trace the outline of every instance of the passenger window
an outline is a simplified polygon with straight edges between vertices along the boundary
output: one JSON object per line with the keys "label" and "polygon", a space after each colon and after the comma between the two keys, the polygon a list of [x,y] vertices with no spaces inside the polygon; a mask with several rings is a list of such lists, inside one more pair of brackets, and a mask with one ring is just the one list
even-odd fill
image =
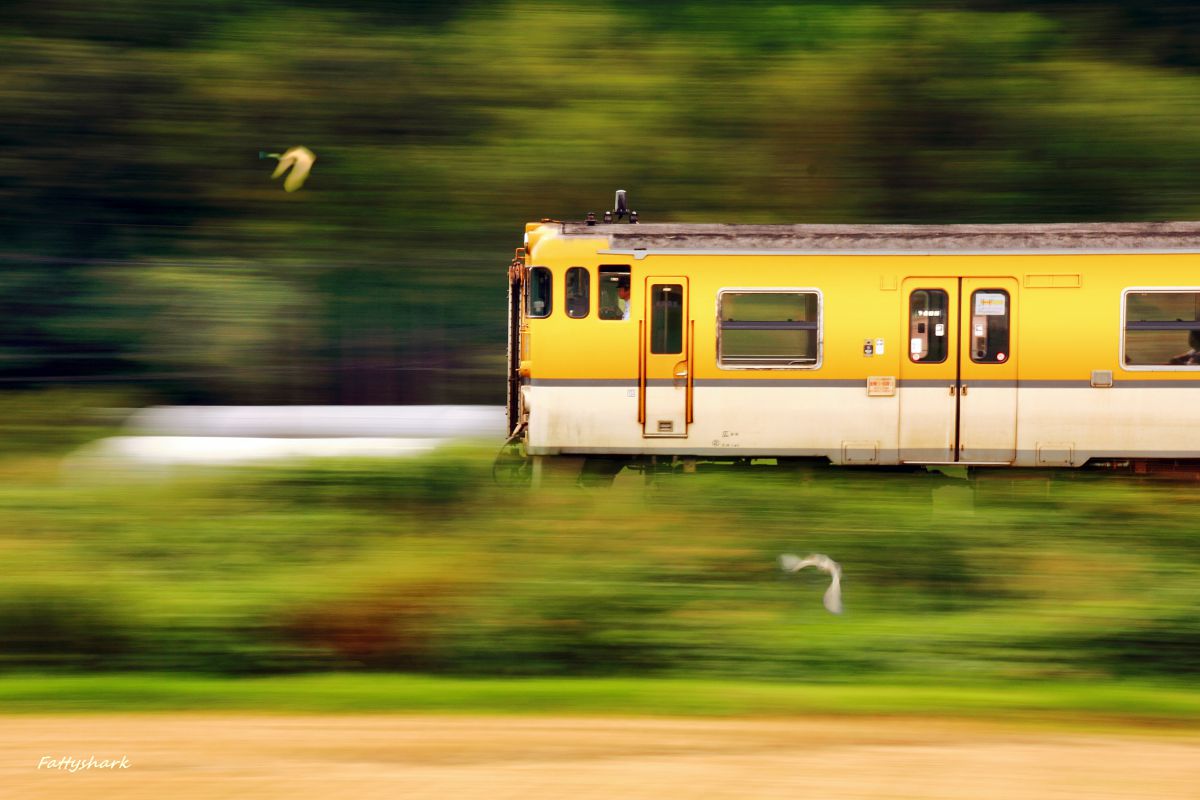
{"label": "passenger window", "polygon": [[1200,367],[1200,291],[1166,291],[1147,290],[1125,292],[1124,362],[1130,366],[1155,366]]}
{"label": "passenger window", "polygon": [[1001,289],[986,289],[973,292],[971,296],[971,359],[976,363],[1005,363],[1010,355],[1010,306],[1008,293]]}
{"label": "passenger window", "polygon": [[589,314],[590,292],[590,276],[588,270],[582,267],[572,267],[567,270],[566,277],[566,312],[568,317],[575,318],[584,318]]}
{"label": "passenger window", "polygon": [[910,297],[909,355],[912,362],[931,363],[941,363],[946,360],[948,349],[948,294],[943,290],[935,289],[913,291]]}
{"label": "passenger window", "polygon": [[807,291],[728,290],[718,294],[718,312],[720,323],[718,342],[718,365],[729,368],[813,368],[820,363],[820,305],[818,292]]}
{"label": "passenger window", "polygon": [[650,336],[651,354],[672,354],[681,353],[683,349],[683,286],[678,284],[652,285],[651,292],[651,313]]}
{"label": "passenger window", "polygon": [[526,312],[529,317],[540,318],[548,317],[552,309],[551,299],[552,279],[551,271],[545,267],[534,267],[530,270],[527,282],[526,305]]}
{"label": "passenger window", "polygon": [[605,265],[599,267],[599,317],[603,320],[620,320],[629,319],[631,307],[630,301],[631,281],[630,267],[623,265]]}

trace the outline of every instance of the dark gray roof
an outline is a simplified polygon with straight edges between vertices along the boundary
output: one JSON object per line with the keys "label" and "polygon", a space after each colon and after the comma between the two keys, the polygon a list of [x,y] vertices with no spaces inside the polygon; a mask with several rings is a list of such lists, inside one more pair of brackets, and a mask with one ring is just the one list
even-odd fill
{"label": "dark gray roof", "polygon": [[956,225],[780,225],[664,223],[610,224],[560,223],[564,236],[608,237],[612,250],[759,250],[900,251],[1085,250],[1200,250],[1200,222],[1136,223],[988,224]]}

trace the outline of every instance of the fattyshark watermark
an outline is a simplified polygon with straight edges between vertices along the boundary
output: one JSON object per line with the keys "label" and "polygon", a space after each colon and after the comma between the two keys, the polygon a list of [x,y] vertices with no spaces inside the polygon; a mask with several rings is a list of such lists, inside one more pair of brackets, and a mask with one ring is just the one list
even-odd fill
{"label": "fattyshark watermark", "polygon": [[82,770],[103,769],[109,770],[128,769],[131,765],[127,757],[123,755],[118,759],[113,758],[97,760],[93,755],[86,758],[74,758],[67,756],[56,758],[49,756],[42,756],[38,764],[37,770],[46,769],[64,771],[74,773]]}

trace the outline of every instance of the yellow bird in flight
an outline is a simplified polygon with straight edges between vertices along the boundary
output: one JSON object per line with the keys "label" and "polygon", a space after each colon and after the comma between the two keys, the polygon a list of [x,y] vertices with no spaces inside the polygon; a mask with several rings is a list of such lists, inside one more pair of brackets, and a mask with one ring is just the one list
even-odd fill
{"label": "yellow bird in flight", "polygon": [[284,180],[284,189],[288,192],[293,192],[301,188],[308,176],[316,157],[312,151],[302,146],[296,146],[290,148],[281,154],[273,153],[260,153],[260,157],[269,157],[278,159],[279,163],[272,175],[272,179],[278,178],[290,169],[291,171]]}

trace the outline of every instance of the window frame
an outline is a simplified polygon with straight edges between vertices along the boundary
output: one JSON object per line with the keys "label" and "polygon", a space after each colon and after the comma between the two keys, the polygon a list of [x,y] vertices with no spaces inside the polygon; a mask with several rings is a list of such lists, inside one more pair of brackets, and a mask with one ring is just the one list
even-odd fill
{"label": "window frame", "polygon": [[[526,281],[526,288],[524,294],[525,316],[529,319],[542,319],[549,318],[552,314],[554,305],[553,300],[554,287],[553,270],[545,266],[531,266]],[[546,300],[547,306],[543,314],[534,314],[530,307],[532,299],[533,276],[535,272],[540,270],[545,272],[549,281],[546,294]]]}
{"label": "window frame", "polygon": [[[590,270],[583,266],[570,266],[566,271],[564,275],[563,287],[564,295],[563,304],[565,316],[570,319],[587,319],[591,313],[591,277]],[[583,273],[583,285],[584,313],[578,316],[571,313],[571,300],[570,296],[571,278],[572,273],[577,270]]]}
{"label": "window frame", "polygon": [[[1189,293],[1200,295],[1200,286],[1136,286],[1123,289],[1120,297],[1119,348],[1119,366],[1123,371],[1138,372],[1200,372],[1200,365],[1161,365],[1151,364],[1135,365],[1126,363],[1126,337],[1128,330],[1127,310],[1129,293],[1145,294],[1150,293]],[[1194,328],[1190,327],[1182,330],[1191,330]],[[1197,323],[1193,322],[1194,326],[1200,327]]]}
{"label": "window frame", "polygon": [[[597,288],[596,292],[597,306],[597,319],[606,322],[628,322],[634,318],[633,291],[633,273],[632,266],[628,264],[614,264],[610,263],[597,265]],[[604,303],[604,281],[606,274],[618,274],[618,286],[620,277],[624,277],[628,282],[628,289],[630,294],[629,305],[629,316],[605,316],[603,312],[605,308]],[[606,273],[606,269],[611,271]]]}
{"label": "window frame", "polygon": [[[950,344],[954,340],[949,326],[950,310],[950,293],[946,288],[939,286],[917,286],[909,291],[908,300],[908,351],[907,356],[910,364],[925,365],[923,364],[937,365],[946,364],[951,350]],[[940,293],[945,303],[943,310],[946,312],[943,335],[945,351],[941,358],[936,360],[924,359],[914,359],[911,344],[913,332],[912,298],[917,292]],[[932,338],[927,329],[926,336],[927,345]],[[927,326],[930,317],[925,317]],[[927,348],[926,353],[931,351]]]}
{"label": "window frame", "polygon": [[[968,301],[968,308],[970,312],[970,321],[965,323],[968,335],[971,340],[967,355],[972,364],[983,366],[992,365],[1006,365],[1011,361],[1013,340],[1012,299],[1011,293],[1006,288],[990,286],[981,286],[972,289]],[[1005,299],[1005,308],[1003,316],[1005,323],[1004,330],[1006,339],[1003,359],[977,359],[973,345],[975,336],[970,329],[975,316],[976,296],[982,293],[996,293],[1003,294]]]}
{"label": "window frame", "polygon": [[[822,290],[815,287],[723,287],[717,291],[715,307],[716,340],[715,361],[718,369],[733,371],[761,370],[778,371],[808,371],[820,369],[823,364],[823,337],[824,303]],[[723,297],[727,294],[808,294],[815,295],[817,299],[816,329],[816,357],[813,363],[790,362],[785,364],[731,364],[723,363],[723,334],[722,319]]]}
{"label": "window frame", "polygon": [[[647,304],[650,312],[646,327],[649,352],[654,355],[684,355],[687,348],[687,328],[684,312],[687,296],[686,286],[678,283],[649,283],[649,295]],[[672,293],[673,300],[677,302],[678,319],[677,326],[672,326],[665,312],[660,316],[656,307],[655,289],[666,290]],[[672,332],[678,333],[678,350],[656,350],[656,342],[654,337],[656,320],[660,320],[662,325],[666,330],[665,343],[669,342]],[[677,331],[673,331],[672,327],[677,327]]]}

